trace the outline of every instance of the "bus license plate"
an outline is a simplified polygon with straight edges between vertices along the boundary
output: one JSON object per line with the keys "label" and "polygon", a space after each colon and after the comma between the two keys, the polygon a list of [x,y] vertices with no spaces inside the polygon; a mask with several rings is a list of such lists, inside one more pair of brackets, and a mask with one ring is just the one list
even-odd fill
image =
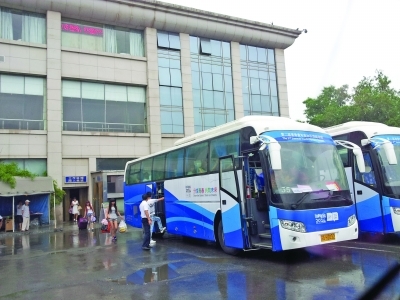
{"label": "bus license plate", "polygon": [[322,234],[321,237],[321,242],[323,242],[334,241],[335,239],[335,233],[331,233],[327,234]]}

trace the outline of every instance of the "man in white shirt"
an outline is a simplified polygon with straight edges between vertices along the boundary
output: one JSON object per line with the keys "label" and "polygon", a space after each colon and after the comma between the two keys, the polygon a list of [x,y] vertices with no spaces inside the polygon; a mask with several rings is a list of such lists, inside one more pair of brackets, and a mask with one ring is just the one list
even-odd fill
{"label": "man in white shirt", "polygon": [[22,207],[22,214],[23,220],[22,227],[21,231],[23,232],[25,231],[29,231],[30,218],[30,214],[29,205],[30,201],[27,199],[26,201],[25,199],[25,203]]}
{"label": "man in white shirt", "polygon": [[148,199],[147,194],[143,194],[142,197],[142,201],[139,207],[141,215],[142,220],[142,224],[144,231],[144,235],[142,247],[143,250],[150,250],[150,227],[152,223],[150,216],[149,210],[149,206],[147,202]]}
{"label": "man in white shirt", "polygon": [[[155,204],[157,201],[161,201],[164,200],[164,197],[157,199],[151,199],[152,194],[150,193],[152,192],[147,192],[146,194],[148,198],[147,202],[149,206],[149,211],[152,222],[150,229],[150,236],[152,235],[154,227],[154,224],[157,222],[158,227],[160,231],[160,233],[164,233],[164,232],[166,229],[167,228],[163,226],[162,223],[161,219],[157,216],[155,214]],[[151,239],[151,243],[149,244],[153,244],[156,242]]]}

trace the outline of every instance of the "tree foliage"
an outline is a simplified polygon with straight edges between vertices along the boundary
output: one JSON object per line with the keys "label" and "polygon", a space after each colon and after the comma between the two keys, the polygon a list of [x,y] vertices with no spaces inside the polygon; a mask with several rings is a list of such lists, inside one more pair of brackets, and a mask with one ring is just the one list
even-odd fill
{"label": "tree foliage", "polygon": [[322,127],[326,127],[335,125],[350,121],[365,121],[378,122],[393,126],[400,127],[400,93],[390,87],[391,81],[382,72],[378,71],[374,77],[370,78],[364,77],[350,94],[347,84],[337,88],[333,86],[325,87],[317,98],[308,98],[303,102],[306,106],[305,114],[309,123]]}
{"label": "tree foliage", "polygon": [[10,188],[15,188],[16,182],[15,176],[16,177],[27,177],[33,179],[36,175],[26,170],[23,170],[18,167],[17,163],[13,162],[12,163],[8,163],[0,162],[0,181],[4,182],[10,185],[12,187]]}
{"label": "tree foliage", "polygon": [[[37,175],[30,172],[26,170],[23,170],[18,167],[17,163],[13,162],[9,163],[0,162],[0,181],[4,182],[8,184],[15,189],[16,181],[15,177],[28,177],[34,179]],[[55,202],[58,206],[58,204],[62,203],[65,193],[58,185],[56,180],[53,180],[53,184],[55,196]],[[46,172],[43,176],[47,176]]]}

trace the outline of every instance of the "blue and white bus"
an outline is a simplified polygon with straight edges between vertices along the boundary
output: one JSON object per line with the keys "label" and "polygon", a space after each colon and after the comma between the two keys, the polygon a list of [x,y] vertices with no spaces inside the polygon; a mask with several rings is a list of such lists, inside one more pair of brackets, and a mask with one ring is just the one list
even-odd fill
{"label": "blue and white bus", "polygon": [[[356,204],[358,222],[361,232],[380,233],[384,234],[389,233],[400,232],[400,167],[397,163],[400,158],[400,128],[391,127],[381,123],[370,122],[354,121],[331,127],[325,129],[333,138],[338,144],[338,149],[342,160],[345,167],[353,199]],[[365,173],[359,173],[359,165],[345,144],[349,142],[357,145],[361,148],[365,164]]]}
{"label": "blue and white bus", "polygon": [[319,127],[294,121],[288,118],[263,116],[247,116],[237,120],[178,140],[172,148],[128,162],[125,169],[124,190],[126,223],[141,228],[141,221],[139,209],[142,194],[149,191],[156,197],[165,195],[165,201],[157,202],[156,212],[166,225],[168,234],[174,234],[218,242],[224,251],[230,254],[235,254],[242,250],[252,250],[264,248],[278,251],[336,242],[358,238],[358,224],[355,214],[355,206],[352,200],[343,166],[332,138]]}

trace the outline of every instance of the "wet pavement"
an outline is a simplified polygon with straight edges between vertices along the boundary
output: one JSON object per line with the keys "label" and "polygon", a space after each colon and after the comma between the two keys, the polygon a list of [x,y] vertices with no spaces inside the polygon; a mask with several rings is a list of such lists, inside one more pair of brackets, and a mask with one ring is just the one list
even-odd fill
{"label": "wet pavement", "polygon": [[[75,224],[64,224],[63,231],[54,232],[53,228],[48,227],[34,228],[30,234],[0,232],[0,299],[97,299],[295,299],[354,299],[375,282],[383,272],[400,258],[400,237],[394,236],[383,239],[379,236],[365,238],[359,241],[334,244],[300,250],[275,253],[268,251],[254,251],[246,252],[236,257],[226,255],[212,243],[178,237],[166,234],[151,251],[142,251],[141,246],[141,230],[129,227],[127,233],[119,234],[117,243],[113,243],[109,234],[102,234],[98,228],[93,232],[78,230]],[[400,299],[400,275],[394,282],[388,286],[380,299]]]}

